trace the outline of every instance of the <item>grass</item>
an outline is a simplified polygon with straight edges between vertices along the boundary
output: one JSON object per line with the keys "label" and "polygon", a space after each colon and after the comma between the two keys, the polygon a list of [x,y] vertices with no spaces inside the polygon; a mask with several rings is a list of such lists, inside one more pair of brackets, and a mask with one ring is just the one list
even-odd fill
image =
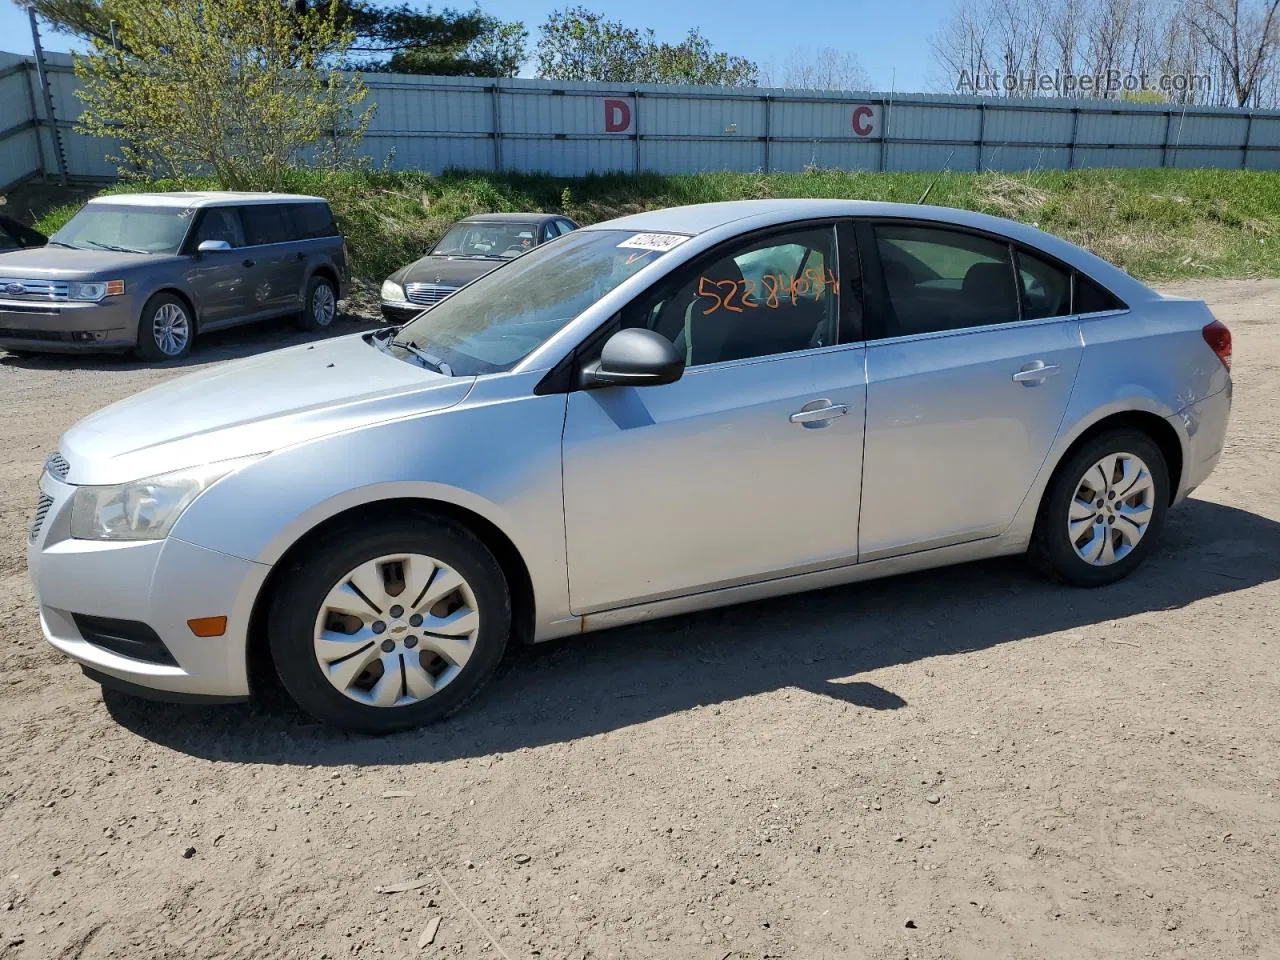
{"label": "grass", "polygon": [[[717,172],[688,175],[596,175],[579,178],[449,171],[437,177],[421,172],[296,172],[287,188],[329,198],[348,242],[355,277],[373,285],[400,266],[422,255],[455,219],[482,211],[555,211],[589,224],[628,213],[674,205],[749,198],[802,197],[850,198],[918,202],[928,189],[928,203],[981,211],[1030,223],[1088,248],[1146,281],[1203,277],[1280,277],[1280,172],[1151,169],[1052,171],[1021,173],[876,173],[817,170],[795,174]],[[106,193],[147,189],[213,189],[214,182],[197,180],[182,183],[118,184]],[[37,225],[51,233],[77,210],[77,203],[51,209]]]}

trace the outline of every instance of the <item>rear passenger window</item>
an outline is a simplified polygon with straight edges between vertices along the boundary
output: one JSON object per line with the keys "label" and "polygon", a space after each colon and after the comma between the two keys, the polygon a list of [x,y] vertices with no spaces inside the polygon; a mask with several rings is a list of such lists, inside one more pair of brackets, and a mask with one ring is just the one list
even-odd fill
{"label": "rear passenger window", "polygon": [[313,239],[334,236],[338,233],[330,207],[326,203],[313,202],[289,205],[296,236],[299,239]]}
{"label": "rear passenger window", "polygon": [[1127,309],[1127,305],[1112,293],[1084,275],[1077,272],[1075,276],[1074,313],[1083,314]]}
{"label": "rear passenger window", "polygon": [[1018,250],[1017,255],[1019,284],[1022,301],[1022,317],[1029,320],[1071,315],[1071,286],[1070,273],[1029,252]]}
{"label": "rear passenger window", "polygon": [[293,228],[286,205],[281,204],[252,204],[240,208],[247,244],[256,245],[284,242],[292,239]]}
{"label": "rear passenger window", "polygon": [[880,224],[874,230],[890,308],[886,323],[886,336],[912,335],[1014,321],[1019,319],[1019,303],[1009,245],[973,234],[937,228]]}

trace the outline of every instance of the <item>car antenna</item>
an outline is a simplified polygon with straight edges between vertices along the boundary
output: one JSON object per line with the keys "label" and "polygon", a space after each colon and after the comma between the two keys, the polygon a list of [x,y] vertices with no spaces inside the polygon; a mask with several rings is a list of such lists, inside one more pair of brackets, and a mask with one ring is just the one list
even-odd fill
{"label": "car antenna", "polygon": [[915,202],[922,205],[929,195],[934,186],[940,177],[948,171],[950,161],[955,151],[954,146],[944,162],[943,168],[937,173],[933,179],[927,186],[921,197]]}

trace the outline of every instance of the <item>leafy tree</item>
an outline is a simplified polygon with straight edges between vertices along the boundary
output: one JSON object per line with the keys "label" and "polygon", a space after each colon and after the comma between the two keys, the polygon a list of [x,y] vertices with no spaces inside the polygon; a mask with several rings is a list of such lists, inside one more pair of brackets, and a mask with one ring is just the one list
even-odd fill
{"label": "leafy tree", "polygon": [[[461,12],[451,9],[414,9],[407,3],[383,7],[360,0],[281,0],[292,5],[299,16],[311,9],[324,10],[334,7],[337,26],[353,35],[345,65],[362,70],[445,75],[515,76],[527,58],[524,42],[528,35],[522,23],[506,23],[479,11]],[[111,17],[106,9],[110,0],[23,0],[57,31],[87,39],[111,40]]]}
{"label": "leafy tree", "polygon": [[345,55],[355,37],[339,23],[336,1],[325,8],[291,9],[274,0],[168,0],[162,11],[150,0],[104,0],[100,11],[115,24],[119,45],[94,34],[90,54],[76,58],[75,68],[82,85],[77,94],[85,104],[79,125],[86,134],[119,140],[127,169],[148,174],[177,177],[210,170],[225,189],[279,188],[287,171],[305,159],[309,164],[342,162],[364,133],[374,109],[356,114],[367,93],[359,78],[330,67]]}
{"label": "leafy tree", "polygon": [[630,27],[619,21],[610,21],[580,5],[553,12],[540,29],[541,36],[537,46],[539,77],[570,81],[604,81],[624,83],[676,83],[733,86],[754,86],[758,71],[756,64],[748,59],[713,50],[709,41],[696,29],[691,29],[682,42],[675,45],[657,41],[652,30]]}

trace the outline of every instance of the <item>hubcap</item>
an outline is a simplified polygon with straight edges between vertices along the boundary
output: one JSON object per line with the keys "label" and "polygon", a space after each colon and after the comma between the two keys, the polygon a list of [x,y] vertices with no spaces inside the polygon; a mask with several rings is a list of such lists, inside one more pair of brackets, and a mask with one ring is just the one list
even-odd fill
{"label": "hubcap", "polygon": [[1104,566],[1120,561],[1134,549],[1145,534],[1153,515],[1155,500],[1155,486],[1148,467],[1140,457],[1129,453],[1114,453],[1102,458],[1084,474],[1071,501],[1067,523],[1069,539],[1080,558],[1093,565]]}
{"label": "hubcap", "polygon": [[165,356],[177,356],[185,349],[190,337],[190,325],[188,317],[182,307],[175,303],[164,303],[156,312],[153,324],[153,335],[158,348]]}
{"label": "hubcap", "polygon": [[480,622],[475,594],[462,576],[436,559],[420,554],[396,554],[370,560],[348,573],[329,591],[317,615],[314,630],[314,649],[318,664],[329,682],[344,695],[363,704],[381,707],[405,706],[432,696],[453,680],[461,671],[473,653]]}
{"label": "hubcap", "polygon": [[327,283],[318,283],[313,293],[311,306],[314,319],[319,326],[326,326],[330,324],[336,315],[336,303],[333,291]]}

